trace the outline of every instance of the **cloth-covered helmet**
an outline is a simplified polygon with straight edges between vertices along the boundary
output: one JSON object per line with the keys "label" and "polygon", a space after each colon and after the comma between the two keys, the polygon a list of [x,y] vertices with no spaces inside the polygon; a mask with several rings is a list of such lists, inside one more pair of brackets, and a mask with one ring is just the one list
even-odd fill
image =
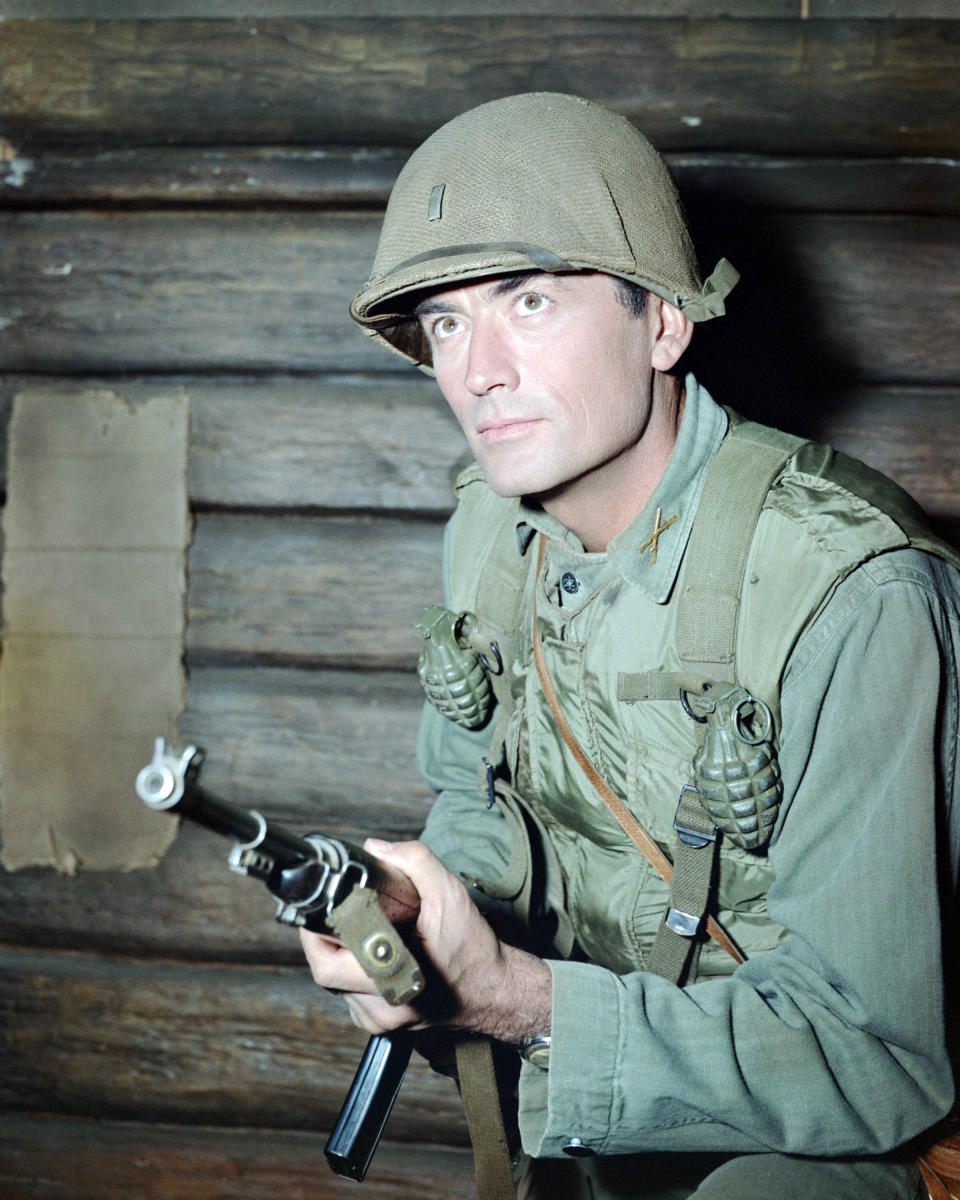
{"label": "cloth-covered helmet", "polygon": [[600,271],[638,283],[683,310],[693,322],[724,314],[724,300],[739,276],[725,258],[703,284],[678,196],[665,164],[650,142],[623,117],[581,97],[554,93],[526,93],[482,104],[444,124],[415,151],[397,178],[386,212],[371,275],[351,304],[351,315],[373,336],[417,364],[430,364],[430,350],[411,312],[419,293],[486,276],[535,269],[549,272]]}

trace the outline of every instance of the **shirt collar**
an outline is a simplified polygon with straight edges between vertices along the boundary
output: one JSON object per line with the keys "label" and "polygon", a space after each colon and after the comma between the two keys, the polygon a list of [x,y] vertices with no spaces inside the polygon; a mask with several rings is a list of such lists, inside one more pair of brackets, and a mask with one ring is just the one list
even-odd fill
{"label": "shirt collar", "polygon": [[[665,603],[671,593],[688,540],[709,467],[727,431],[728,421],[726,414],[713,400],[691,373],[685,378],[685,404],[677,439],[664,473],[643,510],[608,546],[607,553],[620,574],[639,589],[654,603]],[[537,531],[576,550],[584,550],[576,536],[541,509],[532,507],[521,500],[518,506],[516,529],[518,551],[523,555]]]}

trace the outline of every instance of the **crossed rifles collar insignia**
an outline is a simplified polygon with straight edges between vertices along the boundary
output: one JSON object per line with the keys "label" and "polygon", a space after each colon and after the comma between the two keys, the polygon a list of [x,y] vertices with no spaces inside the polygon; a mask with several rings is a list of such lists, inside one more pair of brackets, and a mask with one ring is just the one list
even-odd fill
{"label": "crossed rifles collar insignia", "polygon": [[638,547],[638,553],[642,553],[649,548],[651,552],[651,563],[656,565],[657,559],[659,537],[678,520],[678,513],[671,517],[666,522],[662,522],[662,508],[658,507],[655,516],[653,533]]}

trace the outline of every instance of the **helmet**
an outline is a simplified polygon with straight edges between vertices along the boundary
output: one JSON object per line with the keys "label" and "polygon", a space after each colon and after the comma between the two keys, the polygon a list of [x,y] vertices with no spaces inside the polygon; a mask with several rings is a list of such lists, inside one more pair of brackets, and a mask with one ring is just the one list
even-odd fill
{"label": "helmet", "polygon": [[739,277],[725,258],[702,284],[676,188],[663,161],[650,142],[624,118],[584,98],[557,93],[527,93],[491,101],[456,117],[429,137],[404,165],[390,196],[371,275],[351,304],[351,315],[373,336],[415,363],[430,364],[429,348],[411,311],[423,292],[477,278],[533,269],[549,272],[600,271],[638,283],[683,310],[693,322],[724,314],[724,299]]}

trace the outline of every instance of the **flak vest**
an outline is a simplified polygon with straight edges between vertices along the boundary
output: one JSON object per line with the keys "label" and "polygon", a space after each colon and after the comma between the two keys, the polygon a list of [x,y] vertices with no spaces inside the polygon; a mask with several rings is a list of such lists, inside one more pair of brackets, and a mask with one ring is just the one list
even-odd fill
{"label": "flak vest", "polygon": [[[772,713],[774,748],[780,725],[780,688],[790,654],[842,580],[861,564],[885,552],[908,547],[923,549],[960,566],[960,555],[929,532],[920,509],[895,483],[831,448],[804,441],[729,414],[730,428],[710,469],[676,583],[666,604],[654,603],[617,575],[580,612],[577,637],[571,637],[563,610],[549,603],[530,547],[521,555],[516,538],[517,501],[495,497],[474,465],[457,480],[459,507],[451,549],[451,608],[475,613],[484,640],[496,644],[504,669],[492,678],[498,704],[491,734],[489,783],[513,831],[512,859],[502,880],[473,881],[490,894],[511,901],[524,919],[545,931],[561,956],[575,952],[619,974],[649,967],[650,954],[670,901],[670,889],[608,812],[565,745],[531,661],[534,588],[538,588],[537,618],[549,672],[573,735],[612,789],[671,859],[675,855],[678,797],[691,780],[691,762],[703,735],[685,699],[719,683],[737,683]],[[787,935],[767,913],[766,896],[773,877],[764,849],[746,849],[721,836],[710,910],[747,957],[771,949]],[[732,972],[735,961],[713,942],[707,943],[689,980]]]}

